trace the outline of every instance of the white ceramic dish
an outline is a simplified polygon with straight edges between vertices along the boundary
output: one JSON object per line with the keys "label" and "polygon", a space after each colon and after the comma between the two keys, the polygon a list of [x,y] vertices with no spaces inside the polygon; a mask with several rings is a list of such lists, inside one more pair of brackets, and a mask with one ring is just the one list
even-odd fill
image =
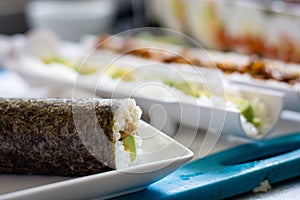
{"label": "white ceramic dish", "polygon": [[115,1],[111,0],[98,0],[76,1],[51,1],[46,0],[42,1],[33,1],[29,2],[26,10],[26,14],[28,21],[29,25],[33,28],[46,28],[50,29],[54,31],[63,38],[69,40],[77,40],[85,34],[97,34],[109,31],[112,25],[116,11]]}
{"label": "white ceramic dish", "polygon": [[142,154],[140,162],[137,166],[122,170],[118,170],[77,178],[54,177],[42,176],[20,175],[0,175],[0,200],[17,199],[81,199],[104,198],[108,198],[128,193],[146,188],[147,186],[169,174],[188,161],[193,158],[193,153],[188,149],[163,133],[142,121],[142,126],[139,132],[143,140]]}

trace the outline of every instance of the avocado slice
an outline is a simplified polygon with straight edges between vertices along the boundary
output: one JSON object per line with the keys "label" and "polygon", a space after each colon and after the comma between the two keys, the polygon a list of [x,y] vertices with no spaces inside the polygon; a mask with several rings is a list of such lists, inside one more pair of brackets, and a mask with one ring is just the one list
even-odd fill
{"label": "avocado slice", "polygon": [[120,78],[124,81],[133,81],[134,79],[134,77],[132,73],[131,74],[129,69],[119,68],[110,68],[105,72],[114,79],[116,78]]}
{"label": "avocado slice", "polygon": [[81,68],[80,66],[67,61],[63,59],[58,57],[53,57],[55,58],[42,58],[42,60],[45,64],[58,63],[66,66],[76,71],[80,74],[87,75],[97,73],[98,70],[94,67],[87,65],[83,65]]}
{"label": "avocado slice", "polygon": [[246,118],[247,122],[254,123],[255,126],[254,119],[255,119],[257,125],[259,124],[258,121],[259,119],[254,117],[254,113],[253,108],[250,102],[246,99],[241,98],[227,97],[227,100],[231,102],[237,106],[237,107],[240,111],[242,115]]}
{"label": "avocado slice", "polygon": [[133,161],[136,159],[136,147],[135,140],[133,135],[128,135],[123,139],[122,140],[123,144],[125,149],[125,151],[130,152],[130,156],[132,162]]}
{"label": "avocado slice", "polygon": [[197,84],[186,81],[181,82],[169,81],[164,81],[164,84],[168,86],[173,87],[179,90],[180,90],[187,95],[193,96],[198,98],[201,95],[208,95],[208,93],[202,89],[201,84]]}
{"label": "avocado slice", "polygon": [[98,72],[98,69],[96,67],[89,65],[83,65],[82,67],[78,67],[74,69],[80,74],[85,75],[87,75],[94,74]]}
{"label": "avocado slice", "polygon": [[63,59],[58,57],[53,57],[55,58],[42,58],[42,60],[45,64],[49,64],[54,63],[54,62],[59,63],[63,65],[67,66],[73,69],[75,68],[73,64]]}

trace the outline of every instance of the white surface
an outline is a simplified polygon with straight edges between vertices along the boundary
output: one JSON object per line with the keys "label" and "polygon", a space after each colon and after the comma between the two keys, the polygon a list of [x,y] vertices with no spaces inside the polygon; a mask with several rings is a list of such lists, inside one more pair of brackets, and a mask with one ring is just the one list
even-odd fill
{"label": "white surface", "polygon": [[[140,162],[138,165],[121,171],[117,170],[63,181],[67,178],[55,177],[15,175],[0,175],[0,198],[1,200],[8,199],[84,199],[104,197],[110,197],[145,188],[146,186],[176,170],[180,166],[191,159],[193,157],[193,153],[185,147],[167,136],[161,132],[145,123],[143,123],[139,131],[143,140],[142,153]],[[48,184],[46,183],[57,182],[52,184]],[[19,189],[30,188],[23,190]]]}

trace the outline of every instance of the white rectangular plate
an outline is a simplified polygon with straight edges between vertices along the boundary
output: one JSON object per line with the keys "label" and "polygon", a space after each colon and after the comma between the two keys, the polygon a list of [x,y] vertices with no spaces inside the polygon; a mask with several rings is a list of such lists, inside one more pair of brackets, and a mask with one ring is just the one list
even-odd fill
{"label": "white rectangular plate", "polygon": [[140,135],[143,141],[141,160],[137,166],[122,170],[116,170],[108,172],[77,178],[56,177],[46,176],[18,175],[0,175],[0,200],[17,199],[80,199],[103,198],[108,198],[140,190],[145,188],[152,183],[160,179],[169,174],[188,161],[193,158],[193,153],[188,149],[163,133],[144,122],[141,122]]}

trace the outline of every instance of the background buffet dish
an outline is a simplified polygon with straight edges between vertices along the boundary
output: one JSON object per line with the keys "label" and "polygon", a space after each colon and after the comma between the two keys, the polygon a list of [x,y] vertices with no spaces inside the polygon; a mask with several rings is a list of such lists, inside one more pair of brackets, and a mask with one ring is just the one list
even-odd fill
{"label": "background buffet dish", "polygon": [[[284,0],[222,0],[145,0],[141,1],[117,0],[26,0],[18,1],[0,0],[0,164],[0,199],[69,199],[118,198],[122,199],[145,198],[159,199],[174,198],[235,199],[276,199],[280,198],[295,199],[300,190],[299,154],[300,112],[300,2]],[[240,185],[234,188],[227,187],[233,184]]]}

